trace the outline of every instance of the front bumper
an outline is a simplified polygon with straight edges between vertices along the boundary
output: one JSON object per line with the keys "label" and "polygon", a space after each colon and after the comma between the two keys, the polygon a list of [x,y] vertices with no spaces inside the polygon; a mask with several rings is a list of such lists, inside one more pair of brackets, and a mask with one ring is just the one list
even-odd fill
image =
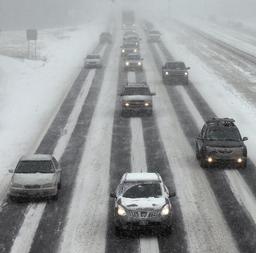
{"label": "front bumper", "polygon": [[125,65],[124,68],[126,71],[132,70],[136,71],[137,70],[143,70],[143,65],[133,64],[128,65],[130,66]]}
{"label": "front bumper", "polygon": [[9,191],[9,196],[14,197],[28,198],[32,198],[49,197],[54,196],[57,194],[58,190],[57,185],[56,187],[44,188],[31,189],[21,188],[17,188],[11,187]]}
{"label": "front bumper", "polygon": [[168,82],[188,82],[188,76],[182,75],[170,75],[172,74],[167,75],[163,74],[163,79]]}
{"label": "front bumper", "polygon": [[158,216],[153,217],[149,217],[141,218],[131,217],[128,213],[126,216],[122,216],[122,217],[115,214],[115,226],[120,228],[129,230],[147,228],[166,228],[171,226],[172,224],[172,214],[165,216],[161,216],[160,212]]}
{"label": "front bumper", "polygon": [[140,113],[145,113],[145,114],[149,113],[151,114],[153,109],[151,108],[153,107],[122,107],[122,112],[123,114],[127,114],[130,113],[128,114],[137,113],[135,114]]}

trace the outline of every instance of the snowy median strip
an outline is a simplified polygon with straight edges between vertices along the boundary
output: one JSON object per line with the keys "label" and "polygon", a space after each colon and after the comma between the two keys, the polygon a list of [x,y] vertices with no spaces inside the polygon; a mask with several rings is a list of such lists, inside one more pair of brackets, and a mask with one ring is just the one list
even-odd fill
{"label": "snowy median strip", "polygon": [[[132,137],[131,146],[131,157],[132,161],[131,162],[132,172],[148,172],[147,169],[147,165],[145,153],[145,145],[143,135],[143,131],[141,118],[131,118],[131,139]],[[148,238],[140,237],[140,253],[147,253],[152,252],[156,253],[159,252],[158,240],[157,237],[152,237]]]}
{"label": "snowy median strip", "polygon": [[[104,252],[106,242],[108,206],[109,196],[109,173],[111,152],[112,134],[115,106],[115,100],[117,91],[118,77],[118,63],[110,63],[106,67],[106,73],[92,120],[91,125],[88,132],[87,139],[82,159],[78,170],[72,199],[59,245],[58,252],[62,253],[79,252],[88,252],[99,253]],[[119,52],[117,42],[115,45],[111,52],[110,59],[117,59]]]}

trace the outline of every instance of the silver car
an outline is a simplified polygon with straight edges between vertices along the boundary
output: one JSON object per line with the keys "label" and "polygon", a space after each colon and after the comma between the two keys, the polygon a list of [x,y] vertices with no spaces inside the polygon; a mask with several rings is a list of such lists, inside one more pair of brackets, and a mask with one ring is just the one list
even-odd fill
{"label": "silver car", "polygon": [[161,177],[158,173],[125,173],[122,178],[115,192],[110,194],[111,197],[115,199],[114,210],[115,227],[118,235],[126,230],[131,230],[141,228],[157,228],[164,229],[165,232],[170,232],[172,224],[172,219],[173,211],[170,199],[171,197],[175,196],[175,193],[170,194]]}
{"label": "silver car", "polygon": [[101,68],[103,66],[101,56],[97,54],[90,54],[86,56],[84,63],[84,67],[87,68]]}
{"label": "silver car", "polygon": [[61,186],[61,170],[56,159],[51,155],[34,154],[29,156],[23,156],[19,161],[15,169],[16,170],[10,170],[10,173],[13,173],[11,180],[11,183],[9,191],[9,197],[12,199],[22,198],[29,197],[31,198],[36,197],[51,197],[56,200],[58,196],[58,191]]}

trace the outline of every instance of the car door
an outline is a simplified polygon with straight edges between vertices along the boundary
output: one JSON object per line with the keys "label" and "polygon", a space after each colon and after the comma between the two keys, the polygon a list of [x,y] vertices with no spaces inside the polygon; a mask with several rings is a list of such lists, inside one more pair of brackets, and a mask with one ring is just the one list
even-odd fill
{"label": "car door", "polygon": [[196,144],[199,152],[200,152],[203,146],[204,138],[206,129],[206,125],[205,124],[201,131],[199,135],[196,140]]}

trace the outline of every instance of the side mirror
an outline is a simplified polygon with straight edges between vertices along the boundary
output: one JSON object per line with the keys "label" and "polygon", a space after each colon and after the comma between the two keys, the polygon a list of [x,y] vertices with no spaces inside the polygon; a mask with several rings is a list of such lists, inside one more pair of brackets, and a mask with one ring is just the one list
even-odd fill
{"label": "side mirror", "polygon": [[242,141],[247,141],[248,139],[248,137],[243,137]]}
{"label": "side mirror", "polygon": [[120,93],[119,96],[124,96],[124,94],[122,93]]}
{"label": "side mirror", "polygon": [[150,96],[155,96],[157,94],[154,92],[150,94],[152,95]]}
{"label": "side mirror", "polygon": [[116,198],[116,194],[113,192],[111,192],[110,195],[111,198]]}
{"label": "side mirror", "polygon": [[169,198],[175,197],[176,196],[176,192],[173,192],[169,193]]}
{"label": "side mirror", "polygon": [[191,68],[189,67],[185,68],[188,70]]}
{"label": "side mirror", "polygon": [[202,137],[200,135],[195,138],[198,140],[202,140]]}
{"label": "side mirror", "polygon": [[14,170],[12,169],[7,170],[10,172],[8,173],[14,173]]}

